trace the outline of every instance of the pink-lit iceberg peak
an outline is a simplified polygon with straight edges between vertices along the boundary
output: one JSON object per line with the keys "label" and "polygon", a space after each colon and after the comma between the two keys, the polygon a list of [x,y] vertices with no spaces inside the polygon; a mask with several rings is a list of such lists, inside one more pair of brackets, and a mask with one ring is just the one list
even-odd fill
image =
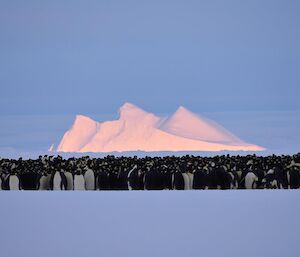
{"label": "pink-lit iceberg peak", "polygon": [[152,113],[147,112],[136,106],[130,103],[125,103],[120,109],[119,119],[110,121],[99,122],[95,121],[88,117],[81,115],[77,115],[72,126],[64,135],[55,152],[109,152],[144,151],[148,152],[155,151],[261,151],[266,149],[243,141],[215,122],[200,116],[190,111],[183,107],[179,107],[174,114],[167,118],[158,117]]}

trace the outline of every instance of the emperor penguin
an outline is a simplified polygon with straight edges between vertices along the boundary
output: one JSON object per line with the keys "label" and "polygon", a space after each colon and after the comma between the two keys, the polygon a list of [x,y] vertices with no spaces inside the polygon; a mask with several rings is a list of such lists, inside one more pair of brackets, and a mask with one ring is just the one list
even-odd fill
{"label": "emperor penguin", "polygon": [[8,179],[10,175],[11,174],[5,173],[3,175],[2,173],[1,180],[2,180],[1,185],[1,189],[4,190],[9,190]]}
{"label": "emperor penguin", "polygon": [[21,187],[20,178],[16,171],[17,167],[15,163],[13,163],[11,167],[11,172],[6,178],[6,185],[8,190],[21,190]]}
{"label": "emperor penguin", "polygon": [[100,170],[97,176],[97,188],[100,190],[109,190],[111,189],[110,184],[109,173],[103,170]]}
{"label": "emperor penguin", "polygon": [[85,185],[85,189],[88,190],[95,190],[95,175],[93,170],[91,169],[87,169],[84,174]]}
{"label": "emperor penguin", "polygon": [[85,190],[85,180],[83,175],[82,174],[80,169],[77,169],[77,170],[74,176],[74,190]]}
{"label": "emperor penguin", "polygon": [[166,190],[172,190],[173,188],[173,176],[170,170],[166,169],[168,168],[166,167],[165,166],[162,174],[163,184],[163,189]]}
{"label": "emperor penguin", "polygon": [[19,177],[21,181],[23,191],[24,190],[37,190],[38,184],[38,180],[39,174],[38,176],[38,171],[36,171],[34,167],[29,167],[30,169],[29,171],[24,169],[21,169],[21,173],[20,173]]}
{"label": "emperor penguin", "polygon": [[52,173],[50,181],[50,189],[53,190],[66,190],[67,186],[67,181],[65,176],[63,172],[59,171],[56,171]]}
{"label": "emperor penguin", "polygon": [[74,190],[74,179],[73,175],[70,171],[66,171],[68,172],[65,172],[65,174],[67,182],[67,190]]}
{"label": "emperor penguin", "polygon": [[230,189],[238,189],[238,176],[236,172],[235,171],[231,171],[227,173],[229,174],[231,178],[230,185]]}
{"label": "emperor penguin", "polygon": [[184,181],[184,190],[190,190],[191,189],[190,186],[190,179],[189,175],[185,172],[183,173],[182,174]]}
{"label": "emperor penguin", "polygon": [[138,175],[137,165],[135,165],[128,173],[127,178],[128,190],[137,190],[139,186],[139,182]]}
{"label": "emperor penguin", "polygon": [[288,176],[289,186],[290,189],[296,189],[300,188],[300,173],[298,169],[298,167],[294,166],[295,167],[291,167],[288,172]]}
{"label": "emperor penguin", "polygon": [[183,175],[180,170],[176,170],[172,175],[172,179],[173,189],[178,190],[184,190],[185,188],[185,183]]}
{"label": "emperor penguin", "polygon": [[154,166],[150,167],[148,166],[146,169],[144,178],[143,179],[144,189],[147,190],[160,190],[164,189],[164,180],[162,175]]}
{"label": "emperor penguin", "polygon": [[16,173],[12,173],[14,174],[9,175],[7,179],[8,179],[8,186],[9,190],[21,190],[21,186],[19,177]]}
{"label": "emperor penguin", "polygon": [[137,165],[133,165],[135,166],[129,171],[128,176],[127,182],[128,184],[128,190],[142,190],[144,189],[143,180],[143,176],[144,176],[142,172],[138,167]]}
{"label": "emperor penguin", "polygon": [[44,172],[40,177],[38,183],[38,190],[49,190],[50,188],[50,181],[51,175],[46,172]]}
{"label": "emperor penguin", "polygon": [[192,190],[193,188],[193,184],[194,174],[190,172],[185,173],[188,175],[189,179],[189,189]]}
{"label": "emperor penguin", "polygon": [[245,177],[245,188],[248,189],[256,189],[258,178],[253,172],[248,172]]}

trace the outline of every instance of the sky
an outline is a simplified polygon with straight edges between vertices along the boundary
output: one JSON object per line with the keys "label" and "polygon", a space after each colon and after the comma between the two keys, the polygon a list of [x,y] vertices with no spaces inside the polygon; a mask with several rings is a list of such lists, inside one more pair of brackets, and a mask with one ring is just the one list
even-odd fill
{"label": "sky", "polygon": [[299,93],[300,37],[299,31],[300,17],[300,2],[295,0],[213,1],[88,1],[22,1],[0,0],[0,83],[1,87],[0,104],[0,114],[42,114],[106,113],[116,109],[126,101],[133,102],[142,107],[158,112],[171,112],[180,104],[199,112],[208,111],[234,111],[299,110],[298,97]]}
{"label": "sky", "polygon": [[[87,115],[100,120],[104,117],[115,115],[119,107],[125,102],[131,102],[149,111],[159,114],[172,114],[180,104],[195,112],[214,117],[214,113],[225,113],[225,115],[216,117],[240,137],[254,143],[266,143],[251,134],[260,133],[260,138],[264,138],[272,126],[278,126],[276,133],[270,135],[292,136],[288,134],[299,126],[300,60],[300,35],[299,31],[300,17],[300,2],[296,0],[266,0],[240,1],[236,0],[178,1],[130,1],[36,1],[0,0],[0,123],[0,137],[2,141],[0,148],[4,149],[27,146],[45,149],[58,141],[71,124],[74,117],[78,113]],[[250,124],[254,129],[244,129],[248,114],[261,117],[264,112],[266,120],[272,119],[277,111],[281,115],[276,124],[272,123],[264,127],[259,120]],[[290,117],[289,122],[290,127],[282,133],[282,120],[286,120],[285,116]],[[238,119],[239,112],[244,112],[244,120]],[[230,115],[236,117],[232,121],[224,119]],[[295,146],[300,141],[299,137],[294,136]],[[293,141],[292,137],[284,141]],[[44,143],[38,142],[41,137]]]}
{"label": "sky", "polygon": [[0,193],[0,199],[3,206],[0,213],[1,225],[1,253],[5,256],[25,256],[40,257],[81,256],[134,257],[138,256],[153,257],[180,257],[184,256],[195,257],[203,256],[210,257],[254,257],[287,257],[298,256],[299,250],[299,217],[300,213],[299,204],[300,196],[298,190],[242,190],[218,191],[212,190],[200,191],[164,191],[81,192],[77,191],[69,192],[4,192]]}

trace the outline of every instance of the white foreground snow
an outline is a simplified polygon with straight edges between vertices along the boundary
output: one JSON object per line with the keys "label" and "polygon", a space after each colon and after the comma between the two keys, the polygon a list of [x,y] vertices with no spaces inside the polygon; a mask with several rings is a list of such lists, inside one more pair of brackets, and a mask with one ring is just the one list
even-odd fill
{"label": "white foreground snow", "polygon": [[197,191],[117,192],[1,192],[0,199],[2,208],[0,213],[1,227],[1,256],[22,256],[41,257],[76,256],[157,257],[180,257],[184,256],[195,257],[203,256],[208,257],[228,256],[233,257],[267,257],[298,256],[299,252],[300,210],[300,191],[262,190],[258,191]]}

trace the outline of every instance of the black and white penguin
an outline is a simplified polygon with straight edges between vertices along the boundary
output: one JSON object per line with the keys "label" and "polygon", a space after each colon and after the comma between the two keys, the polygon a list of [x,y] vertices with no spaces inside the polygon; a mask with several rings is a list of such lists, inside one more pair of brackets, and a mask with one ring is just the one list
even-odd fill
{"label": "black and white penguin", "polygon": [[8,179],[8,178],[10,174],[8,173],[3,173],[1,177],[2,183],[1,181],[1,186],[2,190],[9,190]]}
{"label": "black and white penguin", "polygon": [[184,190],[190,190],[191,189],[190,186],[190,176],[185,172],[183,173],[182,174],[184,181]]}
{"label": "black and white penguin", "polygon": [[255,188],[259,189],[263,189],[265,186],[265,182],[264,177],[265,179],[265,173],[261,167],[259,168],[255,168],[253,172],[258,178],[257,185],[257,187]]}
{"label": "black and white penguin", "polygon": [[74,190],[74,178],[73,174],[69,171],[68,171],[64,173],[67,181],[67,190]]}
{"label": "black and white penguin", "polygon": [[40,175],[38,182],[38,190],[50,190],[50,184],[51,174],[49,174],[46,172],[44,172],[44,173]]}
{"label": "black and white penguin", "polygon": [[289,185],[290,189],[296,189],[300,188],[300,174],[298,168],[295,166],[294,166],[290,168],[288,172],[289,181]]}
{"label": "black and white penguin", "polygon": [[154,167],[149,167],[149,165],[146,169],[146,171],[144,177],[144,189],[147,190],[160,190],[164,189],[164,186],[162,174],[158,172],[156,168]]}
{"label": "black and white penguin", "polygon": [[193,182],[193,189],[203,189],[201,190],[208,189],[210,186],[210,176],[208,167],[205,166],[204,168],[198,167],[197,168],[194,173]]}
{"label": "black and white penguin", "polygon": [[19,175],[15,173],[10,174],[7,178],[7,184],[8,190],[20,190],[22,189],[20,181]]}
{"label": "black and white penguin", "polygon": [[109,173],[105,171],[101,170],[98,173],[96,178],[97,182],[97,189],[102,190],[109,190],[111,189],[110,184]]}
{"label": "black and white penguin", "polygon": [[5,182],[7,174],[6,175],[3,171],[3,169],[1,169],[0,176],[0,190],[4,190],[5,189],[5,185],[2,184],[5,184]]}
{"label": "black and white penguin", "polygon": [[77,169],[77,170],[74,176],[74,190],[85,190],[85,182],[84,175],[82,174],[80,169]]}
{"label": "black and white penguin", "polygon": [[11,171],[5,177],[4,183],[3,184],[3,188],[7,190],[21,190],[22,188],[22,187],[19,175],[17,172],[17,167],[15,163],[13,163],[9,169]]}
{"label": "black and white penguin", "polygon": [[87,190],[95,190],[95,184],[96,186],[95,179],[95,175],[93,170],[91,169],[87,169],[84,174],[85,184],[86,191]]}
{"label": "black and white penguin", "polygon": [[125,168],[120,168],[118,175],[117,182],[118,180],[118,188],[116,189],[121,190],[128,190],[128,175],[129,171],[127,167],[123,167]]}
{"label": "black and white penguin", "polygon": [[245,182],[245,189],[256,189],[257,187],[257,185],[258,177],[251,171],[246,174],[244,182]]}
{"label": "black and white penguin", "polygon": [[118,190],[120,188],[119,181],[119,174],[118,167],[114,167],[110,166],[106,169],[109,174],[109,181],[110,189],[113,190]]}
{"label": "black and white penguin", "polygon": [[238,181],[239,178],[237,173],[234,169],[233,171],[229,171],[228,173],[230,177],[231,176],[230,182],[231,181],[230,185],[230,189],[238,189],[239,184]]}
{"label": "black and white penguin", "polygon": [[167,169],[166,168],[162,174],[163,184],[163,185],[164,190],[171,190],[173,189],[172,180],[172,175],[171,171],[170,171]]}
{"label": "black and white penguin", "polygon": [[53,190],[66,190],[67,188],[67,181],[65,176],[63,172],[59,171],[53,171],[50,178],[50,189]]}
{"label": "black and white penguin", "polygon": [[35,172],[31,170],[29,171],[22,170],[21,175],[20,173],[20,178],[23,190],[37,190],[38,184],[38,173]]}
{"label": "black and white penguin", "polygon": [[141,190],[141,186],[140,182],[139,171],[137,167],[137,165],[135,165],[128,173],[127,181],[128,185],[128,190]]}
{"label": "black and white penguin", "polygon": [[209,189],[221,189],[221,188],[218,171],[218,166],[217,168],[214,162],[212,162],[211,167],[209,169],[209,176],[208,174],[209,180],[209,185],[210,183]]}
{"label": "black and white penguin", "polygon": [[273,169],[270,169],[267,173],[263,180],[264,184],[264,187],[267,189],[276,189],[281,188],[281,184],[279,183],[279,179],[278,181],[276,174],[275,173],[274,167]]}
{"label": "black and white penguin", "polygon": [[245,177],[247,173],[247,172],[241,165],[237,165],[236,167],[236,171],[235,171],[238,177],[238,189],[245,189]]}
{"label": "black and white penguin", "polygon": [[280,183],[280,188],[284,189],[288,189],[288,183],[287,172],[285,171],[283,166],[281,165],[277,166],[279,167],[275,167],[274,171],[277,179],[278,179],[279,185]]}
{"label": "black and white penguin", "polygon": [[220,189],[224,190],[225,189],[229,189],[231,188],[232,176],[227,172],[227,168],[228,169],[226,165],[222,165],[222,166],[216,168],[217,184],[217,188]]}
{"label": "black and white penguin", "polygon": [[193,188],[193,186],[194,174],[190,172],[185,173],[187,174],[189,178],[189,182],[190,184],[189,185],[189,189],[192,190]]}
{"label": "black and white penguin", "polygon": [[179,172],[178,170],[172,174],[172,181],[173,189],[178,190],[184,190],[185,188],[185,183],[183,175],[180,170]]}

